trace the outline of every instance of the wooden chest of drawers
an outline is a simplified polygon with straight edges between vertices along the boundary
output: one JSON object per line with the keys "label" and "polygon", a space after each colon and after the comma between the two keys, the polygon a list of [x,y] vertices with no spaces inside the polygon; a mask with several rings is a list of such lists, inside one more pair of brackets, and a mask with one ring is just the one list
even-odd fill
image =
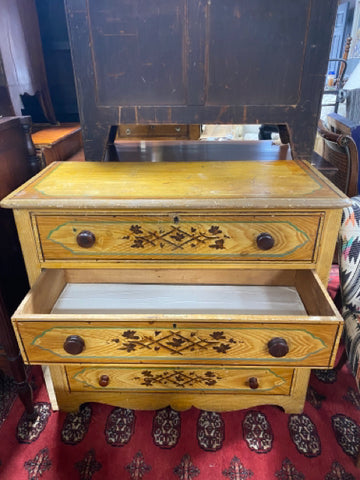
{"label": "wooden chest of drawers", "polygon": [[311,368],[329,368],[333,365],[342,329],[342,320],[325,290],[342,209],[349,201],[320,175],[304,163],[294,161],[147,163],[54,163],[2,202],[3,207],[13,208],[32,289],[13,315],[13,322],[24,357],[29,363],[49,365],[59,408],[72,410],[84,402],[97,401],[130,408],[155,409],[169,405],[177,409],[196,407],[211,410],[232,410],[267,403],[281,405],[287,412],[300,412],[303,407]]}

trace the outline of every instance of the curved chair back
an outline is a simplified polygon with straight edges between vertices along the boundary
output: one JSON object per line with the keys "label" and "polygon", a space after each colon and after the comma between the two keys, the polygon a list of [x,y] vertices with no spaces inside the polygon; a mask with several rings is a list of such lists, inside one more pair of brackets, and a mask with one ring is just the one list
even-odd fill
{"label": "curved chair back", "polygon": [[355,143],[351,136],[335,133],[327,129],[320,119],[318,126],[318,132],[323,140],[323,152],[322,154],[323,164],[318,167],[321,172],[344,193],[350,197],[358,195],[358,173],[359,169],[358,162],[358,151]]}

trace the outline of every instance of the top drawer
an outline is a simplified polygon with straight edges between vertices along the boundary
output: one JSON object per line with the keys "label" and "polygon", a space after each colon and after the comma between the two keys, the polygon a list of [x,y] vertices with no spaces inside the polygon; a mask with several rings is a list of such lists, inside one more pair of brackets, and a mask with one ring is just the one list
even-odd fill
{"label": "top drawer", "polygon": [[38,238],[42,261],[77,259],[88,261],[125,260],[200,260],[239,261],[266,261],[315,262],[322,221],[322,214],[317,212],[311,214],[299,213],[268,213],[264,214],[222,215],[154,214],[122,215],[93,215],[74,213],[63,215],[43,214],[35,215],[33,219]]}

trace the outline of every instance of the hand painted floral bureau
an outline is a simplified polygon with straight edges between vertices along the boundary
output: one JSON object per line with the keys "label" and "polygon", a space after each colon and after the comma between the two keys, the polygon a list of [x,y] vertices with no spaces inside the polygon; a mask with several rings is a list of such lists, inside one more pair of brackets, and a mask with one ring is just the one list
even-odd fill
{"label": "hand painted floral bureau", "polygon": [[311,368],[328,368],[333,366],[343,322],[325,290],[342,210],[349,200],[304,162],[289,161],[263,161],[138,163],[74,162],[54,163],[2,201],[2,207],[13,209],[29,278],[32,288],[13,316],[13,323],[24,359],[29,363],[49,366],[57,403],[62,410],[74,410],[83,402],[95,401],[136,409],[157,409],[170,405],[179,411],[194,406],[202,409],[219,411],[239,409],[261,404],[276,404],[291,412],[300,412],[303,407]]}

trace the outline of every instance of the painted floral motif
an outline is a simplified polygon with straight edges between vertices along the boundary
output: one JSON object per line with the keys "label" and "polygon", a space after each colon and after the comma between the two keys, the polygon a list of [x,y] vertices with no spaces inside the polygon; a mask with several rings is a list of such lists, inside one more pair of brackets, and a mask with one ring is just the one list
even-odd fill
{"label": "painted floral motif", "polygon": [[80,480],[92,480],[93,475],[102,468],[101,463],[97,462],[95,458],[95,452],[92,448],[92,450],[88,451],[83,459],[75,464],[75,468],[80,472]]}
{"label": "painted floral motif", "polygon": [[318,380],[319,380],[324,383],[328,384],[332,384],[336,382],[337,378],[337,371],[334,369],[325,370],[319,369],[314,369],[313,372]]}
{"label": "painted floral motif", "polygon": [[275,475],[279,480],[303,480],[305,479],[304,475],[300,472],[296,470],[295,466],[292,463],[288,458],[285,458],[282,463],[282,465],[280,471],[276,472]]}
{"label": "painted floral motif", "polygon": [[150,466],[145,463],[143,455],[141,451],[138,451],[134,456],[132,461],[130,464],[126,465],[125,469],[130,473],[130,476],[131,480],[139,480],[143,478],[145,474],[149,472],[151,470],[151,466]]}
{"label": "painted floral motif", "polygon": [[28,472],[28,480],[40,480],[40,479],[45,471],[50,470],[52,464],[49,457],[49,453],[48,448],[44,448],[38,452],[34,458],[29,460],[24,463],[24,467]]}
{"label": "painted floral motif", "polygon": [[360,428],[354,420],[347,416],[342,414],[337,414],[332,417],[332,427],[335,433],[336,439],[338,443],[346,454],[354,458],[356,458],[359,453],[360,445]]}
{"label": "painted floral motif", "polygon": [[222,448],[225,435],[225,424],[221,414],[214,412],[209,412],[205,411],[200,413],[197,423],[197,436],[199,445],[202,449],[206,451],[210,451],[214,452]]}
{"label": "painted floral motif", "polygon": [[348,401],[358,410],[360,410],[360,396],[359,392],[354,390],[353,388],[349,387],[346,394],[343,397],[344,399]]}
{"label": "painted floral motif", "polygon": [[230,463],[230,465],[228,469],[223,470],[222,475],[223,473],[223,476],[228,478],[231,480],[246,480],[252,476],[253,476],[253,472],[250,470],[246,469],[239,459],[238,457],[234,456]]}
{"label": "painted floral motif", "polygon": [[173,471],[174,471],[175,475],[181,480],[191,480],[198,476],[200,473],[200,469],[194,465],[193,464],[190,455],[186,454],[182,457],[180,464],[175,467]]}
{"label": "painted floral motif", "polygon": [[182,388],[212,386],[216,384],[222,378],[214,372],[208,371],[202,374],[193,371],[176,369],[177,370],[167,370],[157,374],[157,371],[145,370],[141,372],[142,377],[134,377],[134,380],[141,381],[141,385],[149,387],[160,385],[164,386]]}
{"label": "painted floral motif", "polygon": [[326,480],[355,480],[355,477],[351,474],[347,473],[342,465],[337,462],[333,462],[330,472],[326,474],[325,479]]}
{"label": "painted floral motif", "polygon": [[108,417],[105,428],[105,438],[106,442],[112,446],[117,447],[121,447],[127,444],[130,440],[135,430],[135,414],[133,410],[122,408],[114,408]]}
{"label": "painted floral motif", "polygon": [[273,433],[270,425],[266,417],[263,413],[255,411],[250,411],[245,417],[243,423],[243,432],[244,438],[248,445],[249,449],[258,453],[268,453],[272,449],[273,437]]}
{"label": "painted floral motif", "polygon": [[198,335],[196,331],[188,332],[176,330],[177,331],[165,330],[155,330],[152,335],[142,335],[135,330],[127,330],[121,334],[121,338],[113,338],[111,341],[119,345],[119,350],[124,350],[129,353],[145,349],[154,351],[155,352],[164,351],[173,355],[183,355],[183,353],[198,351],[204,351],[212,349],[219,353],[226,354],[231,348],[237,342],[222,331],[215,331],[209,334],[208,337]]}
{"label": "painted floral motif", "polygon": [[51,408],[50,403],[44,402],[39,402],[34,404],[34,416],[29,418],[25,411],[18,423],[17,430],[17,438],[19,443],[31,443],[38,439],[41,433],[47,425],[49,418],[51,414]]}
{"label": "painted floral motif", "polygon": [[199,246],[207,246],[216,250],[225,248],[225,239],[231,238],[224,234],[219,226],[212,226],[207,230],[196,227],[182,227],[172,226],[165,230],[161,228],[158,231],[154,230],[151,231],[139,225],[132,225],[129,230],[129,234],[125,235],[122,239],[132,241],[131,248],[138,249],[142,249],[149,246],[172,251],[182,250],[189,247],[193,249]]}
{"label": "painted floral motif", "polygon": [[180,413],[173,410],[169,407],[156,411],[153,421],[152,432],[153,440],[155,445],[161,448],[169,449],[175,447],[180,437],[181,431],[181,418]]}
{"label": "painted floral motif", "polygon": [[288,425],[290,436],[296,447],[299,452],[300,453],[307,457],[315,457],[321,454],[321,445],[319,436],[315,425],[309,417],[305,414],[298,415],[294,414],[289,416],[289,420]]}
{"label": "painted floral motif", "polygon": [[319,393],[310,385],[309,386],[307,392],[306,401],[308,401],[314,408],[318,410],[320,409],[322,405],[322,401],[326,399],[327,398],[323,395]]}
{"label": "painted floral motif", "polygon": [[75,445],[81,442],[84,438],[88,430],[91,418],[92,412],[91,406],[88,404],[82,404],[78,412],[74,412],[68,413],[65,419],[61,433],[61,438],[64,443],[71,445]]}

